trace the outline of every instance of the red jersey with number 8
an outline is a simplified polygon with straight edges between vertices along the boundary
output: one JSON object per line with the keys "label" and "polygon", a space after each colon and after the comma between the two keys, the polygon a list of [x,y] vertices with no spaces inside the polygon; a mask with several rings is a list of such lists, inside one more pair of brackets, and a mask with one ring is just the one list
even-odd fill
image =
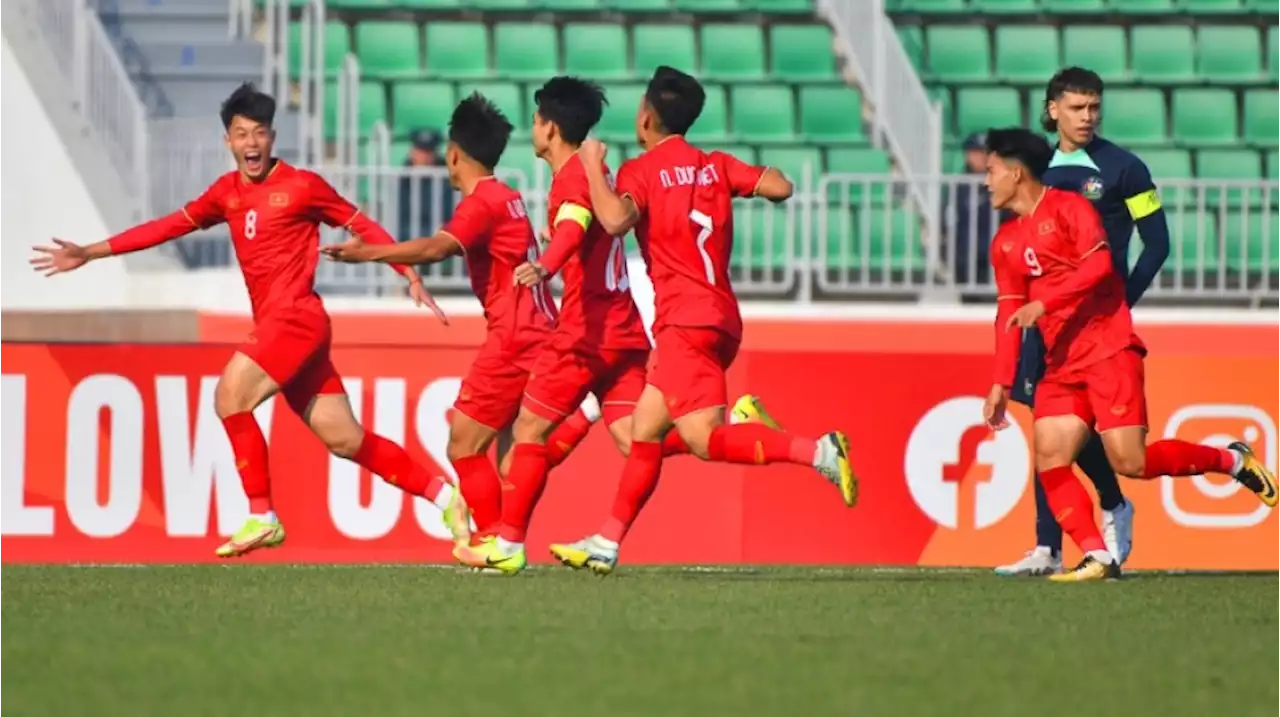
{"label": "red jersey with number 8", "polygon": [[766,168],[749,165],[726,153],[701,151],[679,136],[671,136],[638,157],[623,164],[618,173],[617,193],[630,197],[641,215],[635,229],[656,295],[655,335],[663,326],[715,328],[737,339],[741,339],[742,323],[738,303],[731,286],[728,271],[733,242],[732,198],[753,196]]}

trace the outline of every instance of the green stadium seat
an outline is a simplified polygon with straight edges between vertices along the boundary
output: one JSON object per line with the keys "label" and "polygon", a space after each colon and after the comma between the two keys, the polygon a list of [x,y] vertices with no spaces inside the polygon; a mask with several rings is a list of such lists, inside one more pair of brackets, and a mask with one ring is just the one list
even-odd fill
{"label": "green stadium seat", "polygon": [[[381,83],[373,81],[361,81],[358,92],[358,106],[359,110],[358,127],[360,136],[367,136],[373,125],[380,121],[386,121],[387,117],[386,94]],[[337,130],[338,90],[336,82],[329,81],[325,86],[325,126],[326,138],[335,139]],[[396,131],[403,135],[417,127]],[[444,125],[424,125],[438,128]]]}
{"label": "green stadium seat", "polygon": [[828,207],[826,234],[826,269],[831,270],[847,269],[888,270],[922,270],[926,264],[920,241],[919,216],[914,212],[903,210],[886,211],[878,208],[868,212],[860,211],[844,206]]}
{"label": "green stadium seat", "polygon": [[564,65],[566,74],[583,76],[601,80],[626,79],[630,74],[628,66],[627,39],[625,28],[619,24],[571,23],[564,26]]}
{"label": "green stadium seat", "polygon": [[1167,184],[1172,180],[1187,180],[1193,177],[1190,151],[1183,149],[1163,147],[1142,150],[1137,155],[1145,163],[1157,187],[1162,204],[1167,207],[1175,207],[1180,206],[1187,201],[1191,194],[1184,186]]}
{"label": "green stadium seat", "polygon": [[1179,0],[1179,5],[1182,10],[1192,14],[1222,14],[1243,12],[1245,8],[1241,0]]}
{"label": "green stadium seat", "polygon": [[1261,60],[1263,56],[1260,34],[1256,28],[1241,26],[1230,27],[1220,26],[1201,26],[1198,33],[1199,47],[1199,75],[1212,83],[1225,83],[1255,81],[1262,78]]}
{"label": "green stadium seat", "polygon": [[1161,144],[1167,141],[1168,133],[1164,97],[1159,90],[1145,88],[1109,90],[1106,97],[1107,111],[1102,132],[1107,138],[1122,145],[1146,145]]}
{"label": "green stadium seat", "polygon": [[899,39],[908,57],[916,71],[923,75],[926,67],[925,58],[925,43],[923,30],[918,26],[909,26],[899,25],[896,29]]}
{"label": "green stadium seat", "polygon": [[395,5],[402,8],[414,11],[432,11],[456,9],[461,8],[461,0],[396,0]]}
{"label": "green stadium seat", "polygon": [[1220,256],[1216,216],[1209,212],[1184,211],[1174,213],[1167,218],[1169,228],[1171,248],[1170,256],[1163,269],[1165,273],[1182,272],[1194,272],[1202,267],[1211,271],[1217,269],[1220,264]]}
{"label": "green stadium seat", "polygon": [[922,13],[963,13],[968,11],[964,0],[900,0],[899,10],[903,12]]}
{"label": "green stadium seat", "polygon": [[474,9],[490,11],[519,11],[531,9],[532,5],[530,0],[469,0],[469,5]]}
{"label": "green stadium seat", "polygon": [[758,26],[745,24],[708,24],[701,27],[700,45],[702,50],[702,74],[711,79],[748,80],[764,78],[764,60],[765,54],[763,34]]}
{"label": "green stadium seat", "polygon": [[1234,92],[1219,88],[1207,89],[1195,88],[1174,91],[1172,101],[1173,136],[1176,141],[1192,145],[1227,145],[1235,143],[1238,138],[1237,130],[1238,120]]}
{"label": "green stadium seat", "polygon": [[483,77],[489,74],[487,60],[489,53],[488,32],[482,23],[452,22],[432,22],[425,26],[425,38],[426,68],[431,75],[453,77]]}
{"label": "green stadium seat", "polygon": [[861,93],[853,88],[842,86],[831,86],[811,85],[799,87],[800,133],[804,141],[823,143],[852,143],[865,141],[862,119]]}
{"label": "green stadium seat", "polygon": [[759,154],[760,165],[777,168],[797,186],[801,186],[805,180],[807,167],[809,181],[816,185],[823,173],[821,150],[814,147],[792,146],[788,147],[764,147]]}
{"label": "green stadium seat", "polygon": [[597,0],[535,0],[535,6],[541,9],[557,12],[585,12],[598,11],[602,4]]}
{"label": "green stadium seat", "polygon": [[392,21],[377,21],[371,20],[357,23],[354,30],[356,52],[363,76],[388,79],[414,78],[422,74],[421,59],[421,44],[418,26],[412,23]]}
{"label": "green stadium seat", "polygon": [[995,73],[1001,80],[1016,83],[1022,82],[1043,85],[1045,81],[1061,68],[1058,30],[1052,27],[1020,26],[1004,26],[995,29]]}
{"label": "green stadium seat", "polygon": [[706,94],[705,104],[702,112],[687,135],[690,140],[697,142],[725,142],[729,136],[727,129],[728,123],[728,113],[725,87],[718,85],[708,85],[704,87]]}
{"label": "green stadium seat", "polygon": [[789,238],[790,224],[786,207],[772,205],[765,200],[734,201],[734,240],[730,258],[731,267],[737,269],[768,269],[785,266],[792,252],[793,240]]}
{"label": "green stadium seat", "polygon": [[1123,28],[1116,26],[1068,26],[1062,32],[1062,65],[1067,67],[1074,66],[1088,67],[1099,74],[1105,82],[1128,80],[1129,75],[1127,51],[1128,45]]}
{"label": "green stadium seat", "polygon": [[1268,29],[1267,37],[1268,51],[1268,65],[1271,79],[1276,80],[1280,75],[1280,38],[1278,38],[1280,31],[1277,26],[1273,26]]}
{"label": "green stadium seat", "polygon": [[619,12],[658,12],[670,10],[670,4],[669,0],[605,0],[606,7]]}
{"label": "green stadium seat", "polygon": [[636,136],[635,121],[639,98],[644,94],[645,85],[628,83],[607,85],[603,86],[610,104],[605,107],[603,117],[593,132],[605,142],[621,142],[634,141]]}
{"label": "green stadium seat", "polygon": [[695,55],[695,33],[690,25],[648,25],[642,24],[634,27],[632,33],[635,75],[647,81],[657,67],[664,65],[686,72],[693,73],[697,72],[697,63]]}
{"label": "green stadium seat", "polygon": [[1037,0],[970,0],[972,9],[976,12],[995,14],[1024,14],[1034,13],[1039,9]]}
{"label": "green stadium seat", "polygon": [[991,79],[990,50],[986,28],[974,26],[943,26],[929,26],[926,30],[928,50],[928,70],[930,75],[945,81],[987,81]]}
{"label": "green stadium seat", "polygon": [[[335,21],[325,23],[325,53],[324,64],[327,76],[335,76],[341,68],[345,57],[350,51],[350,38],[347,26],[343,23]],[[301,73],[301,52],[302,32],[301,23],[291,23],[289,27],[289,45],[288,49],[290,74],[296,77]]]}
{"label": "green stadium seat", "polygon": [[811,0],[744,0],[744,6],[766,14],[791,14],[796,13],[808,15],[812,14],[814,8]]}
{"label": "green stadium seat", "polygon": [[[1261,177],[1260,155],[1252,150],[1226,149],[1228,150],[1202,150],[1197,155],[1197,177],[1207,180],[1257,180]],[[1230,187],[1225,190],[1225,201],[1233,209],[1245,204],[1256,205],[1261,202],[1261,192],[1256,188]],[[1213,186],[1205,188],[1205,200],[1210,211],[1216,211],[1221,202],[1224,201],[1222,188]]]}
{"label": "green stadium seat", "polygon": [[1246,8],[1252,11],[1262,13],[1271,16],[1277,16],[1280,12],[1280,0],[1245,0]]}
{"label": "green stadium seat", "polygon": [[1250,143],[1264,147],[1276,147],[1280,136],[1280,108],[1277,90],[1273,89],[1246,90],[1243,101],[1244,115],[1244,138]]}
{"label": "green stadium seat", "polygon": [[1167,83],[1189,81],[1196,79],[1194,62],[1195,46],[1191,28],[1186,26],[1139,26],[1132,29],[1130,47],[1132,55],[1132,65],[1135,77],[1140,81]]}
{"label": "green stadium seat", "polygon": [[1280,179],[1280,153],[1275,148],[1266,153],[1266,158],[1265,162],[1266,166],[1266,178],[1273,181]]}
{"label": "green stadium seat", "polygon": [[1041,0],[1041,5],[1046,12],[1051,14],[1102,13],[1108,9],[1106,0]]}
{"label": "green stadium seat", "polygon": [[458,88],[458,100],[469,96],[474,92],[478,92],[495,105],[506,117],[513,126],[513,136],[523,137],[528,134],[531,124],[531,112],[526,111],[524,100],[520,87],[516,84],[503,82],[471,82],[460,84]]}
{"label": "green stadium seat", "polygon": [[393,85],[391,90],[392,106],[392,124],[395,135],[402,137],[422,128],[441,130],[447,127],[448,122],[457,103],[456,89],[452,83],[435,81],[427,82],[400,82]]}
{"label": "green stadium seat", "polygon": [[706,152],[717,151],[732,155],[741,161],[751,165],[755,165],[759,164],[759,156],[757,150],[750,145],[738,144],[708,144],[699,146]]}
{"label": "green stadium seat", "polygon": [[1266,215],[1258,211],[1233,212],[1226,215],[1222,234],[1224,259],[1228,268],[1237,271],[1263,271],[1264,267],[1270,274],[1275,274],[1280,267],[1280,216],[1273,211]]}
{"label": "green stadium seat", "polygon": [[[873,148],[832,148],[827,151],[827,172],[834,175],[847,174],[885,176],[891,172],[891,164],[889,156],[882,150]],[[881,178],[869,183],[860,181],[840,181],[838,179],[830,184],[828,191],[828,202],[847,202],[856,206],[862,204],[864,195],[872,204],[883,204],[887,195],[887,183]]]}
{"label": "green stadium seat", "polygon": [[826,80],[835,78],[836,61],[832,47],[831,31],[826,25],[773,25],[770,30],[771,63],[770,70],[773,76],[789,81]]}
{"label": "green stadium seat", "polygon": [[743,8],[738,0],[674,0],[674,5],[677,10],[692,13],[736,12],[740,12]]}
{"label": "green stadium seat", "polygon": [[1021,117],[1022,111],[1017,90],[1009,88],[962,88],[957,91],[956,108],[957,133],[962,137],[977,131],[986,131],[994,127],[1005,127],[1023,124]]}
{"label": "green stadium seat", "polygon": [[1174,11],[1174,5],[1173,0],[1110,0],[1111,8],[1115,11],[1122,14],[1166,14]]}
{"label": "green stadium seat", "polygon": [[503,76],[522,79],[543,79],[558,75],[559,50],[555,25],[539,23],[502,23],[494,26],[495,70]]}
{"label": "green stadium seat", "polygon": [[327,6],[334,9],[351,10],[380,10],[392,8],[394,4],[391,0],[329,0]]}
{"label": "green stadium seat", "polygon": [[768,142],[793,141],[795,137],[795,114],[793,106],[791,88],[786,86],[759,86],[739,85],[734,88],[730,110],[732,129],[735,136],[744,141],[755,142]]}
{"label": "green stadium seat", "polygon": [[[548,187],[550,182],[550,172],[545,162],[535,156],[529,147],[509,144],[498,164],[497,175],[514,187],[522,189],[530,189],[540,186],[544,188]],[[530,205],[529,210],[534,226],[539,226],[545,223],[545,216],[537,216],[538,209]]]}

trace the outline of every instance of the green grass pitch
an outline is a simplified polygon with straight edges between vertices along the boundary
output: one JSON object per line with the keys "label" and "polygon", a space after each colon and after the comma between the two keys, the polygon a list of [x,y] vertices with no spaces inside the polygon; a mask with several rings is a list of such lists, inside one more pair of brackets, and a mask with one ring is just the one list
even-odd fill
{"label": "green grass pitch", "polygon": [[3,715],[58,716],[394,716],[708,717],[749,715],[895,717],[922,715],[1048,717],[1071,715],[1275,717],[1277,710],[1277,575],[1136,575],[1116,584],[1052,585],[1040,580],[1000,579],[981,571],[788,568],[736,569],[626,568],[606,579],[545,567],[508,580],[422,566],[328,567],[233,565],[129,568],[3,567]]}

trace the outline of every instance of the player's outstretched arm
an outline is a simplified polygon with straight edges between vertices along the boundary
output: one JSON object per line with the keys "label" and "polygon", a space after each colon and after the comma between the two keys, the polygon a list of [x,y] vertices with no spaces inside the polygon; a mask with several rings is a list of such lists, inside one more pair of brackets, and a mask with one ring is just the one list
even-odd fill
{"label": "player's outstretched arm", "polygon": [[588,181],[592,209],[595,219],[608,234],[619,237],[630,231],[639,219],[640,212],[630,197],[620,196],[610,184],[605,174],[604,163],[607,149],[599,140],[587,139],[579,150]]}
{"label": "player's outstretched arm", "polygon": [[50,276],[75,270],[91,261],[114,255],[143,250],[183,236],[202,227],[192,216],[192,211],[209,220],[208,227],[221,219],[200,207],[207,202],[207,195],[184,209],[134,227],[106,240],[83,246],[57,238],[52,238],[53,246],[39,245],[31,247],[36,254],[30,261],[34,269]]}
{"label": "player's outstretched arm", "polygon": [[394,244],[371,244],[366,242],[359,236],[351,236],[344,244],[325,245],[320,251],[333,260],[348,263],[384,263],[410,265],[438,263],[451,256],[462,254],[461,246],[456,239],[447,233],[442,232],[432,236],[418,238]]}

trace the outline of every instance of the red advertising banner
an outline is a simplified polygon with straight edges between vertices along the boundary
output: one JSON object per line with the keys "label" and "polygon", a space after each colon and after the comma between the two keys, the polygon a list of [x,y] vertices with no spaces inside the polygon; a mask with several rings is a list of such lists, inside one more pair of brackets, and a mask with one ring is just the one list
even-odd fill
{"label": "red advertising banner", "polygon": [[[747,348],[731,373],[731,391],[758,393],[788,429],[812,435],[837,427],[849,433],[863,489],[857,509],[844,509],[836,491],[808,469],[788,466],[730,468],[683,457],[667,462],[661,487],[626,544],[623,559],[631,563],[762,563],[992,565],[1015,558],[1034,539],[1030,426],[1024,413],[1015,428],[994,435],[981,426],[980,407],[990,376],[990,357],[976,352],[807,349],[798,343],[791,348]],[[3,440],[3,562],[212,562],[215,545],[238,526],[248,511],[229,448],[212,406],[213,389],[231,345],[145,346],[3,345]],[[274,495],[290,536],[284,548],[247,557],[253,561],[306,562],[449,561],[449,548],[438,511],[328,454],[282,401],[274,400],[256,413],[271,443]],[[1135,549],[1130,565],[1137,568],[1277,569],[1277,517],[1229,480],[1216,476],[1127,482],[1124,487],[1137,507]],[[1278,366],[1274,327],[1256,327],[1264,351],[1205,355],[1197,348],[1150,357],[1147,372],[1152,435],[1216,441],[1235,435],[1249,441],[1274,469],[1277,454]],[[342,345],[333,353],[361,420],[445,476],[448,411],[474,351],[460,346]],[[600,428],[552,478],[531,530],[531,558],[544,559],[546,543],[579,538],[595,530],[606,515],[623,461]]]}

